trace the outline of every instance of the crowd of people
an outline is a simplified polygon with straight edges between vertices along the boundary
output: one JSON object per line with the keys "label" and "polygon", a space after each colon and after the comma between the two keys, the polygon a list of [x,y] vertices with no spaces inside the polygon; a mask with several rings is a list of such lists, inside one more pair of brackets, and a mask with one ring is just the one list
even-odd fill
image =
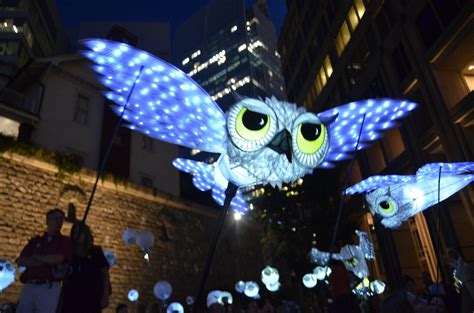
{"label": "crowd of people", "polygon": [[[61,230],[65,217],[64,211],[57,209],[53,209],[46,213],[46,232],[29,240],[16,261],[19,266],[27,269],[19,276],[23,285],[18,304],[8,303],[0,308],[0,313],[99,313],[109,305],[109,298],[112,292],[109,276],[109,265],[100,247],[94,244],[94,239],[90,228],[82,222],[75,222],[68,237],[61,234]],[[414,279],[405,275],[403,288],[388,290],[382,300],[371,298],[359,300],[352,292],[350,274],[346,270],[343,264],[337,261],[331,264],[332,273],[329,277],[329,283],[324,292],[313,292],[309,302],[301,303],[273,298],[264,298],[258,301],[241,297],[237,298],[232,305],[215,303],[206,310],[210,313],[366,313],[393,313],[397,312],[418,313],[474,313],[474,269],[453,249],[447,249],[446,261],[454,271],[455,282],[454,286],[432,281],[429,273],[423,273],[421,278],[425,286],[425,290],[417,290]],[[163,304],[153,303],[149,305],[137,304],[132,307],[125,304],[120,304],[114,309],[118,313],[166,313]]]}

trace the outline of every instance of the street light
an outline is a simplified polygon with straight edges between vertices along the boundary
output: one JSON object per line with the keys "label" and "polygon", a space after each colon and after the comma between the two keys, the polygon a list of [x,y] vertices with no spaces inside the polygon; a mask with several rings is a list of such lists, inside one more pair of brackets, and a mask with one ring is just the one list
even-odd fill
{"label": "street light", "polygon": [[237,221],[241,220],[242,216],[242,214],[238,212],[234,212],[234,219]]}

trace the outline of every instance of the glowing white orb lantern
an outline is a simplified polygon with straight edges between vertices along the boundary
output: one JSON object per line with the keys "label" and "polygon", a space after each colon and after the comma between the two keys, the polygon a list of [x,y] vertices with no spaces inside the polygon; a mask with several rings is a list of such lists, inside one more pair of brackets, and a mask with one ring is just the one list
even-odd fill
{"label": "glowing white orb lantern", "polygon": [[315,287],[317,283],[317,279],[315,274],[307,273],[309,274],[304,275],[302,281],[305,287],[308,288],[313,288]]}
{"label": "glowing white orb lantern", "polygon": [[135,230],[129,229],[125,229],[122,235],[122,238],[125,243],[130,244],[134,244],[136,241],[137,234]]}
{"label": "glowing white orb lantern", "polygon": [[332,270],[328,267],[327,267],[318,266],[314,268],[313,273],[316,277],[317,280],[323,280],[331,274]]}
{"label": "glowing white orb lantern", "polygon": [[241,281],[238,281],[235,285],[235,290],[239,293],[243,293],[245,289],[245,282]]}
{"label": "glowing white orb lantern", "polygon": [[109,265],[109,268],[116,264],[116,257],[114,253],[112,251],[108,250],[104,250],[104,256],[106,259]]}
{"label": "glowing white orb lantern", "polygon": [[155,297],[163,301],[167,300],[171,295],[172,291],[172,287],[170,283],[166,281],[160,281],[156,283],[153,290],[154,292]]}
{"label": "glowing white orb lantern", "polygon": [[174,302],[169,305],[168,305],[167,309],[167,313],[184,313],[184,309],[182,305],[178,302]]}
{"label": "glowing white orb lantern", "polygon": [[385,283],[379,280],[375,280],[370,283],[370,290],[376,294],[381,294],[384,292],[385,288]]}
{"label": "glowing white orb lantern", "polygon": [[279,280],[279,273],[277,269],[269,266],[268,266],[264,268],[261,273],[261,280],[265,285],[270,284],[274,284],[278,282]]}
{"label": "glowing white orb lantern", "polygon": [[192,296],[188,296],[187,295],[186,300],[187,305],[191,306],[192,304],[193,306],[194,300]]}
{"label": "glowing white orb lantern", "polygon": [[245,283],[244,292],[245,295],[250,298],[254,298],[258,295],[259,291],[259,287],[257,283],[252,281]]}
{"label": "glowing white orb lantern", "polygon": [[271,292],[275,292],[278,291],[281,285],[279,282],[275,282],[277,283],[269,284],[265,284],[266,288]]}
{"label": "glowing white orb lantern", "polygon": [[138,300],[139,296],[139,294],[137,290],[133,289],[131,289],[128,293],[128,294],[127,298],[128,296],[129,301],[134,302]]}
{"label": "glowing white orb lantern", "polygon": [[143,250],[145,254],[144,257],[148,262],[149,258],[149,254],[154,245],[155,238],[152,232],[148,230],[143,230],[137,235],[136,240],[136,242],[139,247]]}
{"label": "glowing white orb lantern", "polygon": [[15,268],[10,261],[9,261],[5,259],[0,259],[0,293],[13,283],[15,279]]}
{"label": "glowing white orb lantern", "polygon": [[228,304],[232,304],[233,302],[233,298],[231,293],[226,291],[222,291],[218,300],[219,303],[223,305]]}
{"label": "glowing white orb lantern", "polygon": [[219,301],[222,291],[218,290],[214,290],[210,292],[207,297],[207,307],[209,308],[212,304],[217,303],[219,303]]}

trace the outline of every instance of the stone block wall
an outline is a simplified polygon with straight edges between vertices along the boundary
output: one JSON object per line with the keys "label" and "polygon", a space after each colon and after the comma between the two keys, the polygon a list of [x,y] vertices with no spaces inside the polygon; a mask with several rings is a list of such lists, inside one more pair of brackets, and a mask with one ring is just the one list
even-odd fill
{"label": "stone block wall", "polygon": [[[140,296],[138,302],[145,305],[156,301],[153,295],[153,285],[160,280],[167,280],[173,285],[173,294],[170,300],[185,303],[185,297],[189,295],[195,296],[202,269],[205,261],[219,210],[203,207],[163,193],[159,193],[134,185],[116,185],[110,180],[100,181],[87,222],[93,231],[96,244],[114,252],[117,257],[117,264],[110,269],[113,292],[110,307],[104,312],[113,312],[117,303],[128,303],[131,308],[137,307],[137,303],[130,304],[126,297],[129,289],[138,289]],[[95,172],[83,171],[78,175],[64,178],[57,175],[57,169],[50,164],[7,153],[0,156],[0,258],[7,258],[13,262],[29,239],[45,230],[45,213],[56,206],[67,212],[69,203],[73,203],[77,209],[77,218],[82,218],[95,178]],[[233,286],[237,280],[259,280],[259,270],[264,267],[260,254],[260,240],[261,232],[258,227],[248,224],[243,220],[236,223],[228,214],[206,289],[223,289],[233,291]],[[124,228],[131,228],[136,230],[149,229],[155,234],[155,246],[150,256],[150,266],[144,261],[143,254],[136,245],[126,245],[121,239]],[[21,284],[18,280],[0,296],[0,304],[9,301],[16,302],[21,288]],[[65,222],[62,233],[68,235],[72,224]]]}

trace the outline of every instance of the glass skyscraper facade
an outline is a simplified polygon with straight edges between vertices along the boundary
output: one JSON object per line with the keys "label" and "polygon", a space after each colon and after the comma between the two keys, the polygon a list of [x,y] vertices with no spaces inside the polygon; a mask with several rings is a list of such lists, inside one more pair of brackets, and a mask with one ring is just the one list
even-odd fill
{"label": "glass skyscraper facade", "polygon": [[[283,78],[280,67],[280,57],[277,51],[277,37],[269,15],[267,6],[265,1],[257,1],[255,5],[245,8],[245,0],[211,0],[209,4],[203,7],[197,12],[177,30],[172,51],[174,64],[180,68],[202,86],[221,107],[225,111],[236,101],[234,93],[243,96],[257,98],[262,98],[274,96],[280,100],[286,100]],[[198,199],[210,198],[195,190],[191,184],[191,179],[187,174],[183,174],[181,181],[182,196]],[[181,149],[180,156],[209,162],[216,160],[217,156],[187,149]],[[212,200],[200,202],[211,204]]]}

